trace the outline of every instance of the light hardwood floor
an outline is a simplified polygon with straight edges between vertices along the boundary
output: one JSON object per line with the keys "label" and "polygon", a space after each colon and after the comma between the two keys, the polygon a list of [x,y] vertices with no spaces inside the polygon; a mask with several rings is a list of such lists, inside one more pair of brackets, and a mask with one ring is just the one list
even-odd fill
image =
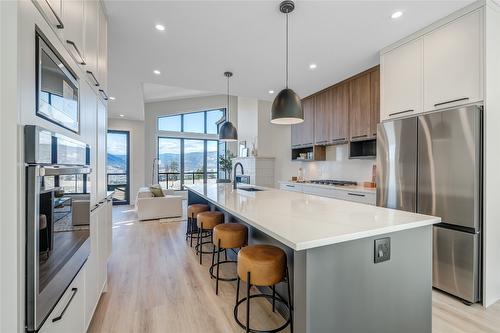
{"label": "light hardwood floor", "polygon": [[[161,223],[157,221],[137,222],[135,213],[127,206],[118,206],[113,209],[113,253],[109,261],[108,290],[101,298],[88,332],[110,333],[115,332],[137,332],[152,333],[160,332],[193,333],[203,332],[212,333],[224,333],[243,332],[234,321],[232,312],[235,299],[235,282],[221,282],[219,296],[215,296],[214,285],[207,272],[210,260],[209,256],[205,255],[204,265],[200,266],[195,255],[184,239],[185,224],[181,222]],[[479,305],[467,306],[455,299],[438,291],[433,291],[433,333],[461,333],[500,332],[500,302],[485,310]],[[279,326],[283,319],[273,314],[267,301],[261,301],[252,307],[251,323],[255,328],[262,329]],[[226,269],[226,274],[234,274],[234,269]]]}

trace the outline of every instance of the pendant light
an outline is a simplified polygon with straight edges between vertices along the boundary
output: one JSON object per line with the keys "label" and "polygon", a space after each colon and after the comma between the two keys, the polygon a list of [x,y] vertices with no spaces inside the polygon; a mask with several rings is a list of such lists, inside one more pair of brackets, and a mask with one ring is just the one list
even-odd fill
{"label": "pendant light", "polygon": [[274,100],[271,111],[271,123],[287,125],[300,123],[304,121],[304,116],[300,98],[293,90],[288,88],[288,73],[289,69],[288,60],[289,39],[288,35],[288,14],[294,10],[295,6],[293,1],[289,0],[286,0],[280,3],[280,11],[286,15],[286,54],[285,85],[285,89],[280,91]]}
{"label": "pendant light", "polygon": [[221,127],[219,131],[219,140],[225,142],[233,142],[238,140],[238,137],[237,130],[234,125],[230,122],[230,112],[229,105],[230,101],[229,88],[229,80],[231,76],[232,78],[233,73],[231,72],[225,72],[224,74],[227,78],[227,107],[226,111],[227,115],[227,121],[224,122]]}

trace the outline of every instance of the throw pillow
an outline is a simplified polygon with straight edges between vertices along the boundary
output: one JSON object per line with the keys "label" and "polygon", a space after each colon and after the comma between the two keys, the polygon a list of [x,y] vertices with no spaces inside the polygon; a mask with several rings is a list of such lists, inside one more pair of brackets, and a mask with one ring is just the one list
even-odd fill
{"label": "throw pillow", "polygon": [[154,197],[164,197],[164,195],[161,187],[158,183],[157,185],[150,186],[149,188]]}

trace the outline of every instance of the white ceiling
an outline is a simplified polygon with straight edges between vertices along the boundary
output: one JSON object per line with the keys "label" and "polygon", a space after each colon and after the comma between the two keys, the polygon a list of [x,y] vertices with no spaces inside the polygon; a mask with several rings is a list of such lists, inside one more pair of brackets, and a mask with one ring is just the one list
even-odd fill
{"label": "white ceiling", "polygon": [[[275,96],[268,94],[269,90],[279,91],[284,86],[284,15],[278,11],[279,1],[128,1],[106,0],[106,6],[109,17],[109,93],[117,99],[111,102],[110,116],[115,117],[121,114],[130,119],[144,119],[144,99],[156,100],[216,93],[225,93],[226,81],[223,72],[229,69],[235,73],[231,81],[231,94],[262,99],[272,100]],[[303,0],[296,2],[296,9],[290,16],[290,86],[301,96],[305,96],[379,63],[377,51],[473,1],[313,1]],[[402,10],[405,14],[395,21],[389,17],[395,10]],[[155,30],[155,24],[163,24],[167,29],[162,32]],[[317,69],[309,70],[309,63],[317,63]],[[161,75],[152,74],[154,69],[161,70]]]}

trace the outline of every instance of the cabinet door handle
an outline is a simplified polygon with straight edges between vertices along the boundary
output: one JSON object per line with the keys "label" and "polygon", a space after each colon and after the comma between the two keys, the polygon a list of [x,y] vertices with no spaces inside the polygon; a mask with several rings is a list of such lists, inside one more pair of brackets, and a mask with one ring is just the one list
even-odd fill
{"label": "cabinet door handle", "polygon": [[344,138],[333,139],[332,142],[336,142],[334,143],[338,142],[342,142],[347,140],[348,139],[344,137]]}
{"label": "cabinet door handle", "polygon": [[79,61],[77,60],[78,61],[80,65],[86,65],[85,61],[78,48],[74,42],[70,40],[65,41],[71,46],[72,46],[76,53],[80,59]]}
{"label": "cabinet door handle", "polygon": [[107,95],[103,89],[99,89],[99,91],[103,97],[103,99],[107,101],[109,99]]}
{"label": "cabinet door handle", "polygon": [[286,187],[295,188],[295,187],[296,186],[292,185],[287,184]]}
{"label": "cabinet door handle", "polygon": [[469,98],[467,97],[463,97],[465,98],[460,98],[448,101],[442,102],[435,104],[434,105],[435,107],[451,103],[456,102],[469,100]]}
{"label": "cabinet door handle", "polygon": [[58,23],[56,26],[59,29],[64,29],[64,25],[62,21],[50,4],[48,0],[45,0],[46,3],[50,10],[52,14],[56,19]]}
{"label": "cabinet door handle", "polygon": [[97,88],[98,86],[99,88],[100,84],[95,76],[92,71],[87,71],[89,70],[85,71],[92,77],[95,82],[96,83],[94,83]]}
{"label": "cabinet door handle", "polygon": [[52,322],[56,322],[62,319],[66,311],[76,294],[78,290],[78,288],[72,288],[72,294],[70,298],[60,314],[60,315],[52,319]]}
{"label": "cabinet door handle", "polygon": [[328,140],[324,140],[320,141],[317,141],[316,144],[323,144],[328,142]]}
{"label": "cabinet door handle", "polygon": [[353,136],[352,139],[363,138],[368,136],[366,134],[364,135]]}
{"label": "cabinet door handle", "polygon": [[347,194],[351,196],[364,197],[366,196],[364,194],[354,193],[348,192]]}
{"label": "cabinet door handle", "polygon": [[393,113],[392,113],[388,115],[389,117],[401,114],[412,112],[414,112],[414,109],[410,109],[402,111],[401,111]]}

